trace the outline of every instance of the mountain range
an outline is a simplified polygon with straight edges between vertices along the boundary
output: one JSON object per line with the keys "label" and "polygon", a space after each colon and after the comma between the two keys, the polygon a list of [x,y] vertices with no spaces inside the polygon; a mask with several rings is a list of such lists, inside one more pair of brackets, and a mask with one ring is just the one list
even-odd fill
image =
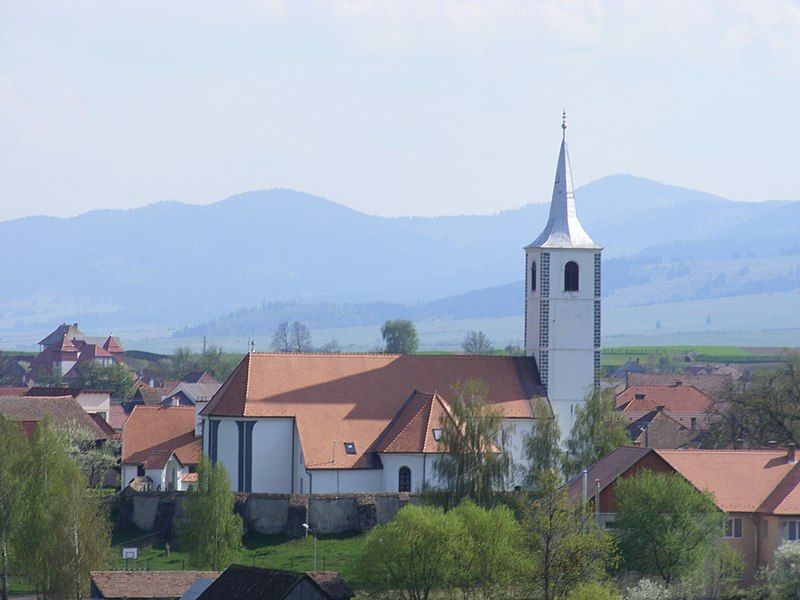
{"label": "mountain range", "polygon": [[[0,222],[0,331],[45,330],[62,321],[81,321],[82,328],[110,328],[146,324],[195,335],[205,330],[231,333],[260,325],[267,329],[280,319],[305,318],[318,327],[378,322],[393,315],[414,318],[496,317],[522,313],[523,246],[534,239],[547,221],[548,203],[531,204],[491,215],[387,218],[361,213],[326,199],[285,189],[242,193],[206,206],[166,201],[131,210],[100,210],[70,218],[32,217]],[[800,201],[737,202],[628,175],[614,175],[590,183],[575,191],[581,223],[604,249],[604,297],[613,303],[633,305],[800,290]]]}

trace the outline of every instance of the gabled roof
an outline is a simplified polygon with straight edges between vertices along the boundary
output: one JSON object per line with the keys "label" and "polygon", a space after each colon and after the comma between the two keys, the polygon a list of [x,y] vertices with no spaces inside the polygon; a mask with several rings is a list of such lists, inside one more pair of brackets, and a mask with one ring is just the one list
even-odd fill
{"label": "gabled roof", "polygon": [[90,417],[101,431],[110,439],[113,438],[117,438],[117,433],[114,429],[100,414],[93,413],[89,415]]}
{"label": "gabled roof", "polygon": [[435,438],[433,430],[441,428],[442,419],[452,419],[449,406],[437,393],[429,394],[421,393],[415,390],[376,442],[374,451],[380,453],[433,453],[441,451],[439,442]]}
{"label": "gabled roof", "polygon": [[122,430],[125,423],[129,415],[121,404],[112,403],[109,409],[108,424],[115,430]]}
{"label": "gabled roof", "polygon": [[[534,406],[541,400],[547,404],[534,358],[526,357],[454,355],[450,356],[389,355],[383,354],[281,354],[249,353],[200,414],[207,416],[283,417],[295,418],[306,467],[312,469],[375,468],[374,455],[368,451],[404,405],[413,389],[437,391],[445,401],[455,385],[471,378],[483,380],[489,388],[487,402],[507,418],[534,418]],[[356,454],[347,454],[342,447],[345,442],[355,442]]]}
{"label": "gabled roof", "polygon": [[38,342],[38,345],[45,346],[49,346],[53,344],[60,343],[65,337],[70,340],[76,337],[81,338],[83,335],[78,328],[77,322],[73,324],[62,324],[44,338]]}
{"label": "gabled roof", "polygon": [[174,388],[164,395],[165,402],[174,395],[183,392],[188,399],[192,402],[201,401],[202,399],[209,401],[223,385],[219,383],[195,383],[179,382]]}
{"label": "gabled roof", "polygon": [[273,569],[266,569],[233,564],[229,567],[199,596],[197,600],[284,600],[301,581],[308,580],[329,600],[347,600],[353,597],[353,593],[336,572],[323,572],[303,573]]}
{"label": "gabled roof", "polygon": [[117,337],[109,335],[103,343],[102,348],[111,354],[124,352],[124,351]]}
{"label": "gabled roof", "polygon": [[194,582],[200,579],[216,579],[221,573],[213,571],[94,571],[90,574],[92,582],[104,599],[137,599],[151,598],[155,599],[172,598],[180,598]]}
{"label": "gabled roof", "polygon": [[192,371],[183,376],[181,381],[187,383],[200,383],[219,384],[219,382],[212,374],[207,371]]}
{"label": "gabled roof", "polygon": [[135,407],[124,424],[122,439],[122,463],[127,464],[158,464],[163,458],[163,453],[167,453],[164,465],[172,452],[183,465],[194,465],[199,463],[201,452],[201,440],[195,437],[195,411],[193,407],[149,407],[140,405]]}
{"label": "gabled roof", "polygon": [[[589,496],[594,493],[594,480],[599,480],[601,492],[645,456],[655,451],[648,448],[629,446],[622,446],[596,461],[588,470]],[[582,495],[583,483],[583,476],[580,474],[568,482],[568,494],[571,500],[579,499]]]}
{"label": "gabled roof", "polygon": [[[560,149],[551,201],[548,221],[544,229],[537,239],[526,248],[561,248],[602,249],[589,236],[583,228],[577,216],[574,198],[574,188],[568,150],[564,134]],[[565,135],[566,125],[565,121],[562,126]]]}
{"label": "gabled roof", "polygon": [[657,450],[658,454],[697,488],[712,492],[720,509],[726,512],[770,512],[781,509],[782,514],[800,514],[800,492],[797,488],[798,475],[797,463],[788,462],[786,449],[748,450]]}
{"label": "gabled roof", "polygon": [[11,421],[34,421],[38,422],[48,419],[54,426],[61,427],[74,423],[78,426],[90,432],[96,440],[103,440],[109,437],[96,424],[72,396],[45,397],[13,396],[0,396],[0,415]]}
{"label": "gabled roof", "polygon": [[152,387],[139,381],[133,396],[134,399],[140,399],[146,405],[152,405],[159,404],[170,390],[163,387]]}
{"label": "gabled roof", "polygon": [[681,385],[677,386],[636,386],[630,387],[616,397],[616,406],[624,413],[648,412],[663,406],[666,411],[673,414],[697,414],[706,413],[712,405],[712,400],[705,394],[691,385]]}
{"label": "gabled roof", "polygon": [[626,377],[626,387],[643,386],[671,386],[678,385],[693,386],[710,397],[715,397],[724,389],[726,384],[730,381],[730,376],[722,374],[694,375],[663,373],[645,373],[629,372]]}

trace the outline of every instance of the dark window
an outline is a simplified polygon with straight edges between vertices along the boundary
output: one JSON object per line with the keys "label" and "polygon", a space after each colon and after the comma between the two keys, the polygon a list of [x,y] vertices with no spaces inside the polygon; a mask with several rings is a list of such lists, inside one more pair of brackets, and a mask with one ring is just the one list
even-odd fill
{"label": "dark window", "polygon": [[410,468],[404,466],[399,469],[399,475],[398,492],[411,492],[411,473]]}
{"label": "dark window", "polygon": [[344,445],[346,453],[352,455],[356,454],[356,450],[355,443],[353,442],[345,442]]}
{"label": "dark window", "polygon": [[139,464],[138,466],[137,464],[137,476],[143,476],[145,475],[145,471],[144,466],[143,464]]}
{"label": "dark window", "polygon": [[188,466],[188,472],[191,473],[196,473],[197,471],[197,467],[193,465],[189,465],[191,466]]}
{"label": "dark window", "polygon": [[564,273],[565,277],[564,282],[564,291],[579,291],[579,269],[577,263],[570,261],[565,264]]}
{"label": "dark window", "polygon": [[691,431],[695,431],[696,430],[697,422],[697,418],[695,417],[691,417],[691,422],[690,420],[691,426]]}
{"label": "dark window", "polygon": [[433,429],[432,430],[433,436],[435,441],[440,441],[442,436],[442,429],[435,428]]}
{"label": "dark window", "polygon": [[535,261],[531,263],[531,291],[535,291],[536,289],[536,265]]}

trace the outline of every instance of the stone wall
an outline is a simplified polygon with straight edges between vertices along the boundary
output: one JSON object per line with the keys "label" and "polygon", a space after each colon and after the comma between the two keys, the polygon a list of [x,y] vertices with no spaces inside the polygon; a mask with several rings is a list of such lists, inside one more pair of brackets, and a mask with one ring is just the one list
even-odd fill
{"label": "stone wall", "polygon": [[[368,531],[378,524],[384,524],[392,520],[399,509],[418,499],[407,494],[351,494],[329,495],[245,494],[240,493],[236,495],[234,511],[242,518],[245,532],[252,531],[263,534],[283,534],[293,539],[305,535],[304,523],[308,523],[312,531],[320,534],[361,533]],[[119,514],[120,526],[132,525],[145,532],[159,533],[159,537],[166,540],[174,540],[178,526],[183,517],[182,503],[184,494],[180,492],[137,492],[127,489],[121,492]]]}

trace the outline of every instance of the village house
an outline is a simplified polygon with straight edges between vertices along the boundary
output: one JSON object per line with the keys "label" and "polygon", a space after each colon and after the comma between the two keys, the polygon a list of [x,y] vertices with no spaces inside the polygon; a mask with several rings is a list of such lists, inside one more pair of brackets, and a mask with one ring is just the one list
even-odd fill
{"label": "village house", "polygon": [[525,356],[338,355],[249,353],[200,412],[203,449],[215,463],[224,464],[237,491],[246,492],[302,493],[419,492],[437,484],[435,464],[442,451],[439,444],[442,425],[449,417],[456,386],[470,379],[482,380],[488,388],[487,403],[501,414],[515,470],[509,488],[521,485],[521,473],[527,464],[522,442],[537,418],[558,418],[562,433],[571,430],[577,407],[599,382],[601,247],[590,238],[577,219],[570,162],[564,135],[561,143],[548,221],[542,233],[525,250]]}
{"label": "village house", "polygon": [[337,572],[313,572],[303,573],[273,569],[267,569],[237,565],[231,565],[198,596],[198,600],[348,600],[355,595]]}
{"label": "village house", "polygon": [[45,387],[35,386],[26,390],[24,395],[30,397],[41,396],[45,397],[66,396],[72,396],[84,410],[91,415],[98,415],[103,419],[107,421],[110,413],[112,390],[93,390],[62,386],[54,387]]}
{"label": "village house", "polygon": [[102,338],[85,336],[78,328],[77,323],[71,325],[62,324],[47,336],[38,342],[40,350],[39,354],[31,360],[28,376],[29,381],[35,383],[37,376],[41,377],[45,373],[50,373],[54,372],[67,379],[75,375],[78,366],[82,363],[91,361],[103,366],[124,362],[124,351],[118,339],[112,335]]}
{"label": "village house", "polygon": [[32,435],[37,425],[45,420],[58,427],[64,427],[74,424],[90,433],[97,442],[102,443],[110,437],[77,402],[70,394],[63,396],[0,396],[0,415],[8,420],[18,422],[28,436]]}
{"label": "village house", "polygon": [[125,422],[122,437],[122,469],[121,484],[123,488],[129,485],[135,480],[142,482],[145,489],[173,491],[188,490],[197,479],[196,469],[201,455],[201,439],[195,435],[196,411],[193,407],[136,406]]}
{"label": "village house", "polygon": [[616,396],[616,407],[629,422],[637,421],[652,411],[661,411],[691,431],[696,432],[707,428],[712,418],[711,410],[713,406],[713,401],[709,396],[693,386],[679,383],[675,385],[639,385],[630,387]]}
{"label": "village house", "polygon": [[719,400],[721,395],[732,380],[731,375],[718,373],[701,375],[693,375],[669,373],[652,373],[631,371],[626,375],[624,388],[619,390],[621,392],[628,388],[640,386],[692,386],[699,390],[713,400]]}
{"label": "village house", "polygon": [[209,583],[219,577],[220,573],[215,571],[92,571],[90,575],[90,600],[178,600],[183,597],[193,584],[200,582]]}
{"label": "village house", "polygon": [[626,430],[633,444],[647,448],[670,449],[686,448],[696,445],[697,432],[691,430],[665,412],[664,407],[660,406],[626,425]]}
{"label": "village house", "polygon": [[567,483],[570,499],[580,501],[587,489],[587,501],[592,503],[596,492],[599,498],[599,520],[608,529],[616,528],[616,508],[615,483],[618,479],[632,476],[644,469],[666,473],[678,473],[700,491],[708,491],[713,495],[716,505],[727,517],[725,529],[720,535],[723,540],[743,555],[745,562],[743,581],[746,585],[753,583],[759,567],[772,567],[775,550],[784,542],[800,541],[800,470],[794,445],[787,449],[705,450],[664,450],[625,446],[615,450],[599,460],[587,470],[586,477],[579,475]]}

